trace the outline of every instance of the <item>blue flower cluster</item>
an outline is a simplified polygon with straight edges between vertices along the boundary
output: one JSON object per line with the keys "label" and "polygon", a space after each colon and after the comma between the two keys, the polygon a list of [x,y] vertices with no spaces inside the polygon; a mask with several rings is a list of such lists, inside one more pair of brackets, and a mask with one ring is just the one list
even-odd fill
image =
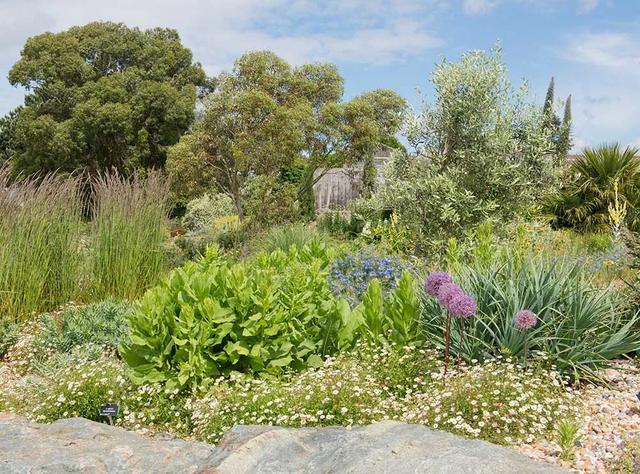
{"label": "blue flower cluster", "polygon": [[336,296],[345,297],[352,307],[359,303],[369,284],[374,278],[379,280],[385,292],[395,288],[398,280],[402,275],[403,270],[410,268],[394,257],[383,257],[371,255],[361,252],[354,255],[348,255],[344,258],[335,261],[328,278],[331,289]]}

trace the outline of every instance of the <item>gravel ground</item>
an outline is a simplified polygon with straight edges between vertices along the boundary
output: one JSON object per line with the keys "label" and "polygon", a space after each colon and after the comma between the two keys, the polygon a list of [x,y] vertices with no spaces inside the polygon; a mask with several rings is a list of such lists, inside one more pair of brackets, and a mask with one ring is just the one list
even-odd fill
{"label": "gravel ground", "polygon": [[589,385],[583,387],[578,390],[576,399],[584,403],[585,417],[580,432],[580,438],[575,449],[575,459],[571,462],[563,461],[559,458],[560,450],[557,444],[551,441],[542,441],[536,444],[518,446],[516,449],[532,458],[542,460],[569,468],[579,473],[607,473],[609,464],[620,454],[625,445],[625,440],[640,437],[640,401],[636,395],[640,390],[640,370],[636,363],[617,361],[603,373],[610,387]]}

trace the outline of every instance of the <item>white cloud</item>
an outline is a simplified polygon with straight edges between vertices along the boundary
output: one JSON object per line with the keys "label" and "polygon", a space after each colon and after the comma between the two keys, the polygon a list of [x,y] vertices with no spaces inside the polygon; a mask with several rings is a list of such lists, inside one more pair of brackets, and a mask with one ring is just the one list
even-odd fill
{"label": "white cloud", "polygon": [[618,32],[610,33],[592,33],[580,35],[571,41],[566,55],[569,59],[592,66],[640,74],[640,40],[636,40],[630,34]]}
{"label": "white cloud", "polygon": [[394,61],[439,45],[441,41],[427,29],[431,13],[441,0],[420,1],[409,0],[373,2],[362,0],[316,2],[308,0],[184,0],[180,1],[158,0],[110,0],[86,0],[81,3],[74,0],[31,0],[29,8],[25,2],[0,0],[0,67],[6,67],[18,58],[20,47],[29,36],[48,30],[59,31],[74,25],[100,19],[118,21],[141,27],[166,26],[176,28],[196,57],[213,73],[225,68],[240,54],[248,50],[272,49],[291,61],[343,60],[364,63],[385,63]]}
{"label": "white cloud", "polygon": [[600,2],[600,0],[578,0],[578,11],[582,13],[588,13],[592,11],[597,8]]}
{"label": "white cloud", "polygon": [[464,13],[471,15],[480,15],[488,13],[494,9],[497,5],[497,0],[464,0],[462,5]]}
{"label": "white cloud", "polygon": [[464,13],[470,15],[481,15],[486,14],[494,10],[500,5],[506,5],[510,3],[517,3],[527,4],[535,8],[541,8],[553,10],[559,7],[567,4],[571,4],[575,5],[578,13],[586,14],[591,12],[603,3],[603,1],[607,4],[611,5],[611,0],[462,0],[462,8]]}
{"label": "white cloud", "polygon": [[627,32],[584,33],[570,38],[563,54],[564,58],[574,63],[571,69],[572,80],[574,129],[581,130],[574,149],[587,145],[597,145],[598,141],[592,136],[607,136],[620,141],[624,145],[632,143],[637,133],[640,110],[640,96],[637,91],[640,80],[640,39]]}

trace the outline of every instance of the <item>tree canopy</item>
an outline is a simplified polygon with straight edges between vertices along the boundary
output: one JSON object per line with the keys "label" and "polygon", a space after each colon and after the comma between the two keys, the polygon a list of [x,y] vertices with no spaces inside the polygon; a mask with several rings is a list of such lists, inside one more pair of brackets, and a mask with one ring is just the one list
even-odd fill
{"label": "tree canopy", "polygon": [[[306,177],[300,185],[300,195],[311,190],[315,170],[320,167],[336,166],[363,161],[369,157],[384,137],[394,135],[400,127],[406,106],[405,101],[392,91],[383,90],[373,91],[346,102],[342,101],[343,81],[335,66],[328,64],[309,64],[293,67],[272,52],[262,51],[245,54],[237,60],[232,71],[219,75],[215,90],[205,99],[202,117],[194,127],[192,134],[184,136],[181,142],[170,151],[167,167],[171,175],[194,176],[190,181],[194,194],[211,185],[208,181],[213,174],[215,187],[233,197],[239,215],[243,216],[242,191],[245,181],[254,176],[278,176],[284,168],[303,158],[307,166]],[[184,198],[193,197],[183,194]]]}
{"label": "tree canopy", "polygon": [[33,172],[58,170],[69,171],[80,169],[95,171],[114,167],[126,173],[141,168],[162,167],[165,162],[167,147],[176,143],[193,121],[197,87],[206,85],[206,78],[201,66],[193,61],[191,52],[181,44],[180,38],[176,30],[161,28],[142,30],[111,22],[94,22],[58,33],[46,33],[29,38],[23,48],[20,59],[9,72],[9,82],[26,87],[25,105],[17,111],[12,137],[12,166],[15,171]]}
{"label": "tree canopy", "polygon": [[440,248],[449,237],[462,235],[465,229],[486,219],[506,220],[531,205],[556,182],[555,147],[550,132],[543,126],[544,116],[542,108],[528,101],[526,85],[515,90],[508,78],[500,49],[496,48],[492,52],[474,51],[464,54],[459,62],[444,61],[438,64],[431,78],[434,88],[434,103],[425,103],[422,112],[413,119],[409,127],[409,142],[419,151],[417,156],[391,166],[384,186],[376,196],[380,208],[394,210],[403,222],[424,245]]}

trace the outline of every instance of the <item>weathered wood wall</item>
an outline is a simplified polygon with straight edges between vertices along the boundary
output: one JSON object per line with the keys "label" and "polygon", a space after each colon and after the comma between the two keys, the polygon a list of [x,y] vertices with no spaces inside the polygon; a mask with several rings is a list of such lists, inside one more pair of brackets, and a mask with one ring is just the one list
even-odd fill
{"label": "weathered wood wall", "polygon": [[[316,208],[317,213],[330,209],[343,209],[347,207],[350,201],[360,196],[362,189],[362,182],[363,166],[361,164],[350,168],[332,168],[327,170],[323,169],[316,170],[314,179],[323,174],[314,186]],[[383,172],[384,166],[391,156],[391,150],[387,148],[383,148],[377,152],[374,158],[374,164],[377,170],[376,177],[377,185],[383,181]]]}
{"label": "weathered wood wall", "polygon": [[358,197],[361,191],[362,172],[362,168],[333,168],[328,170],[321,169],[316,171],[315,177],[317,178],[320,174],[325,173],[314,185],[314,189],[316,208],[318,212],[329,209],[342,209],[346,207],[350,201]]}

